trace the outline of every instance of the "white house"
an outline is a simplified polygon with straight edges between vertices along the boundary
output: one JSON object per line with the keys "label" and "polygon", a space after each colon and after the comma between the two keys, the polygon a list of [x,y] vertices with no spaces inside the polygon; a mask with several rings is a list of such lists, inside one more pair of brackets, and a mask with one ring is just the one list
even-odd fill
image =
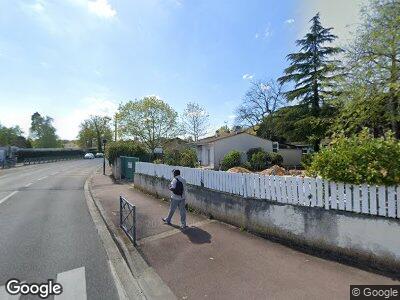
{"label": "white house", "polygon": [[206,166],[214,169],[218,169],[224,157],[229,151],[234,150],[240,151],[244,162],[247,158],[246,152],[252,148],[261,148],[268,152],[276,152],[283,156],[283,165],[290,166],[296,166],[300,165],[302,153],[302,149],[279,149],[279,143],[264,139],[243,131],[240,131],[221,136],[214,136],[202,139],[195,143],[197,155],[198,159],[202,166]]}

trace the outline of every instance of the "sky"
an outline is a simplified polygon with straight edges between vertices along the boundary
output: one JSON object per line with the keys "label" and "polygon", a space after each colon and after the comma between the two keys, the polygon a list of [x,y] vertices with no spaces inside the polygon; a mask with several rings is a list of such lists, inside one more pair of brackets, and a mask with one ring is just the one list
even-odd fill
{"label": "sky", "polygon": [[25,135],[29,134],[30,116],[35,112],[53,117],[58,136],[63,139],[76,139],[81,121],[93,114],[112,116],[120,103],[150,95],[155,95],[164,100],[180,114],[188,102],[197,102],[207,110],[210,116],[210,132],[225,124],[231,125],[234,120],[235,109],[240,103],[252,80],[266,80],[279,78],[287,64],[286,55],[296,50],[295,41],[303,35],[309,26],[308,21],[316,12],[320,12],[323,26],[335,27],[334,33],[340,36],[338,43],[344,44],[353,37],[350,32],[358,20],[359,0],[164,0],[0,0],[0,124],[7,126],[19,125],[24,131]]}

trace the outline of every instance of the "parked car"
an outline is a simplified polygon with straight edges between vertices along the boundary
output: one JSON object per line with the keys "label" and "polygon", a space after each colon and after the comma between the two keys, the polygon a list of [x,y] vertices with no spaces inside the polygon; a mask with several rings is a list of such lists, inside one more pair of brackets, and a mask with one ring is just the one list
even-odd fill
{"label": "parked car", "polygon": [[95,157],[97,158],[104,157],[104,154],[100,152],[98,153],[96,153]]}
{"label": "parked car", "polygon": [[84,159],[94,159],[95,157],[93,153],[87,153],[84,155]]}

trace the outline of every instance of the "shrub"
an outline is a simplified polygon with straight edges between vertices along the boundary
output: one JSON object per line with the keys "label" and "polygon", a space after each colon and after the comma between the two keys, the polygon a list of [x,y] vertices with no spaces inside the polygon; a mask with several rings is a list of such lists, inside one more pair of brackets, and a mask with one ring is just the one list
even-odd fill
{"label": "shrub", "polygon": [[192,168],[197,166],[197,155],[195,150],[191,148],[186,148],[181,152],[180,165],[183,166],[188,167],[192,167]]}
{"label": "shrub", "polygon": [[308,154],[303,154],[301,158],[301,166],[306,169],[311,165],[313,158],[313,154],[311,153],[306,153]]}
{"label": "shrub", "polygon": [[227,170],[233,167],[235,167],[240,166],[241,162],[240,152],[236,150],[232,150],[225,155],[221,163],[221,169],[223,170]]}
{"label": "shrub", "polygon": [[283,157],[281,155],[277,153],[271,152],[272,153],[268,153],[269,157],[269,163],[271,166],[275,165],[282,166],[283,162]]}
{"label": "shrub", "polygon": [[163,163],[162,159],[155,159],[155,161],[154,159],[152,163],[157,164],[163,164]]}
{"label": "shrub", "polygon": [[252,169],[258,171],[263,170],[267,167],[268,159],[269,154],[263,151],[258,151],[260,152],[253,153],[250,159],[250,164]]}
{"label": "shrub", "polygon": [[263,152],[265,151],[261,148],[259,147],[257,148],[251,148],[246,152],[248,161],[250,161],[253,155],[254,154],[259,152]]}
{"label": "shrub", "polygon": [[110,142],[106,147],[106,156],[111,165],[117,157],[124,156],[138,157],[140,161],[149,161],[149,155],[145,149],[142,145],[135,141],[119,141],[115,142]]}
{"label": "shrub", "polygon": [[168,165],[172,165],[176,166],[180,164],[181,156],[181,154],[179,150],[177,149],[169,149],[165,150],[163,159],[164,163]]}
{"label": "shrub", "polygon": [[243,168],[248,169],[246,170],[251,170],[252,168],[249,162],[247,161],[242,163],[241,163],[240,167]]}
{"label": "shrub", "polygon": [[379,138],[374,138],[369,134],[366,128],[360,133],[347,138],[343,135],[336,136],[330,145],[314,155],[312,162],[307,168],[307,175],[316,176],[320,176],[326,179],[335,181],[359,184],[363,183],[392,185],[400,183],[400,143],[394,138],[392,133],[388,133],[385,137]]}

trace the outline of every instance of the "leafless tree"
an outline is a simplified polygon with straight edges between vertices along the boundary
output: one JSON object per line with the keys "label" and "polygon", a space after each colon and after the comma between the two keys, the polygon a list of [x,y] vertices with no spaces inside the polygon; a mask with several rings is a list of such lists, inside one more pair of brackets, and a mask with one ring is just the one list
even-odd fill
{"label": "leafless tree", "polygon": [[282,85],[278,84],[273,79],[266,82],[259,80],[251,82],[251,85],[248,91],[247,91],[241,104],[236,110],[236,116],[235,123],[239,125],[254,127],[262,122],[263,118],[274,112],[284,104],[282,89]]}
{"label": "leafless tree", "polygon": [[186,105],[183,115],[183,123],[186,134],[192,136],[194,141],[198,141],[199,137],[204,136],[207,132],[209,124],[209,116],[205,109],[196,103],[191,102]]}

